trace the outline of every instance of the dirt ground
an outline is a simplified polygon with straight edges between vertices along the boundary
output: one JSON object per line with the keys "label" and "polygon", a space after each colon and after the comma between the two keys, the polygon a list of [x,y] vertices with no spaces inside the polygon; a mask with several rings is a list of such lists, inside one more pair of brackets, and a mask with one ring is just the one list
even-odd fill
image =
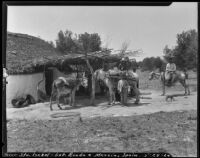
{"label": "dirt ground", "polygon": [[[96,97],[96,106],[88,106],[89,102],[89,98],[83,97],[78,97],[76,103],[76,107],[71,107],[67,105],[65,106],[65,110],[60,110],[55,103],[53,106],[54,111],[50,111],[49,106],[49,102],[43,103],[33,104],[28,107],[16,109],[17,108],[7,108],[7,120],[14,119],[43,120],[45,119],[50,120],[56,120],[50,116],[56,113],[76,112],[80,113],[82,118],[88,118],[100,116],[107,116],[105,117],[112,116],[116,117],[119,116],[126,116],[137,115],[148,114],[157,112],[162,111],[171,112],[169,111],[184,110],[197,110],[197,92],[192,92],[191,96],[181,97],[176,97],[174,101],[170,102],[170,98],[166,103],[165,96],[160,96],[161,91],[144,91],[143,89],[142,93],[152,93],[149,95],[142,95],[145,97],[150,97],[153,99],[142,99],[138,105],[134,104],[135,98],[129,98],[128,105],[124,106],[121,104],[119,102],[112,106],[108,105],[108,100],[104,97]],[[172,92],[168,91],[168,94],[183,94],[183,91],[174,91]],[[63,119],[62,117],[56,119]]]}
{"label": "dirt ground", "polygon": [[[128,106],[124,106],[119,103],[113,106],[108,106],[105,98],[101,97],[97,97],[96,106],[88,106],[89,100],[88,98],[78,98],[76,108],[72,108],[67,106],[65,110],[59,110],[57,106],[54,104],[54,111],[50,111],[48,102],[32,105],[28,107],[19,109],[11,108],[7,108],[7,126],[8,148],[8,152],[165,152],[169,153],[173,156],[197,156],[197,92],[192,92],[191,96],[181,97],[177,97],[175,101],[170,101],[166,102],[165,97],[161,96],[160,97],[161,91],[151,91],[151,95],[144,95],[153,98],[151,99],[142,99],[139,105],[134,105],[134,99],[130,99]],[[69,113],[72,112],[80,112],[81,120],[70,117],[51,118],[51,114],[62,113]],[[182,94],[184,91],[173,91],[173,94]],[[172,92],[167,91],[171,94]]]}

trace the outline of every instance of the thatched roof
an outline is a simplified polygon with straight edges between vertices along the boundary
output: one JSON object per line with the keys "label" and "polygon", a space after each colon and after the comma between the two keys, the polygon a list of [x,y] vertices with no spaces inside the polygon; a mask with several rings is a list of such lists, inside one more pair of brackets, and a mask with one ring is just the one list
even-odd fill
{"label": "thatched roof", "polygon": [[[101,68],[102,68],[103,64],[104,63],[108,63],[113,66],[121,60],[121,56],[119,55],[115,55],[111,54],[111,51],[107,50],[105,51],[101,51],[91,52],[87,53],[87,57],[94,70]],[[62,67],[65,67],[70,66],[73,70],[84,71],[89,71],[89,70],[86,63],[85,58],[86,60],[85,54],[77,53],[76,54],[72,54],[64,55],[57,58],[59,59],[54,59],[54,61],[58,61],[62,63]],[[53,62],[52,60],[51,62]]]}
{"label": "thatched roof", "polygon": [[[61,71],[67,72],[69,73],[75,71],[88,71],[85,59],[85,54],[81,53],[76,53],[65,55],[58,51],[54,48],[47,42],[39,38],[28,35],[16,33],[12,33],[8,32],[7,37],[6,63],[8,69],[8,73],[11,74],[30,73],[38,71],[42,71],[44,66],[49,67],[51,66],[56,67]],[[87,53],[89,60],[94,69],[102,68],[103,63],[115,63],[121,60],[121,55],[112,55],[110,50],[106,50],[104,51],[99,51],[95,52]]]}
{"label": "thatched roof", "polygon": [[47,62],[49,62],[48,58],[52,58],[50,59],[56,58],[63,55],[54,48],[47,42],[39,38],[24,34],[14,33],[7,32],[7,40],[6,59],[6,65],[9,74],[32,73],[31,72],[37,71],[37,64],[43,62],[43,64]]}

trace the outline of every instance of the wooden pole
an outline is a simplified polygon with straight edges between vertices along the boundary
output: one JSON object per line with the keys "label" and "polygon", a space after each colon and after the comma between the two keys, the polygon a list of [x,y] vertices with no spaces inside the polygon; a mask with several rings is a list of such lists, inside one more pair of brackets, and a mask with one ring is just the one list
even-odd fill
{"label": "wooden pole", "polygon": [[95,80],[94,71],[87,57],[87,52],[85,52],[85,57],[86,63],[90,71],[91,75],[92,85],[92,89],[90,103],[92,105],[96,104],[94,103],[95,99]]}

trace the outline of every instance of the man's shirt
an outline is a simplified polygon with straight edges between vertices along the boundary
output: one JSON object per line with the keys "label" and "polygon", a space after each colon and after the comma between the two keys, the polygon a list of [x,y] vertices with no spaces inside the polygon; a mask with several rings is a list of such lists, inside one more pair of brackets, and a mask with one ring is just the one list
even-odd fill
{"label": "man's shirt", "polygon": [[176,71],[176,65],[173,63],[168,63],[166,66],[166,71]]}

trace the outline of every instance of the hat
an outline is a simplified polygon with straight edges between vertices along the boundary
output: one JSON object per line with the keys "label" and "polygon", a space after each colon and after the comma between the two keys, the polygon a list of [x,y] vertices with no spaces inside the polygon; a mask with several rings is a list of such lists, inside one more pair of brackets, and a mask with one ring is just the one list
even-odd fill
{"label": "hat", "polygon": [[125,57],[125,60],[128,61],[130,59],[127,57]]}
{"label": "hat", "polygon": [[173,55],[175,54],[171,53],[167,55],[169,59],[170,58],[173,58],[175,56]]}

